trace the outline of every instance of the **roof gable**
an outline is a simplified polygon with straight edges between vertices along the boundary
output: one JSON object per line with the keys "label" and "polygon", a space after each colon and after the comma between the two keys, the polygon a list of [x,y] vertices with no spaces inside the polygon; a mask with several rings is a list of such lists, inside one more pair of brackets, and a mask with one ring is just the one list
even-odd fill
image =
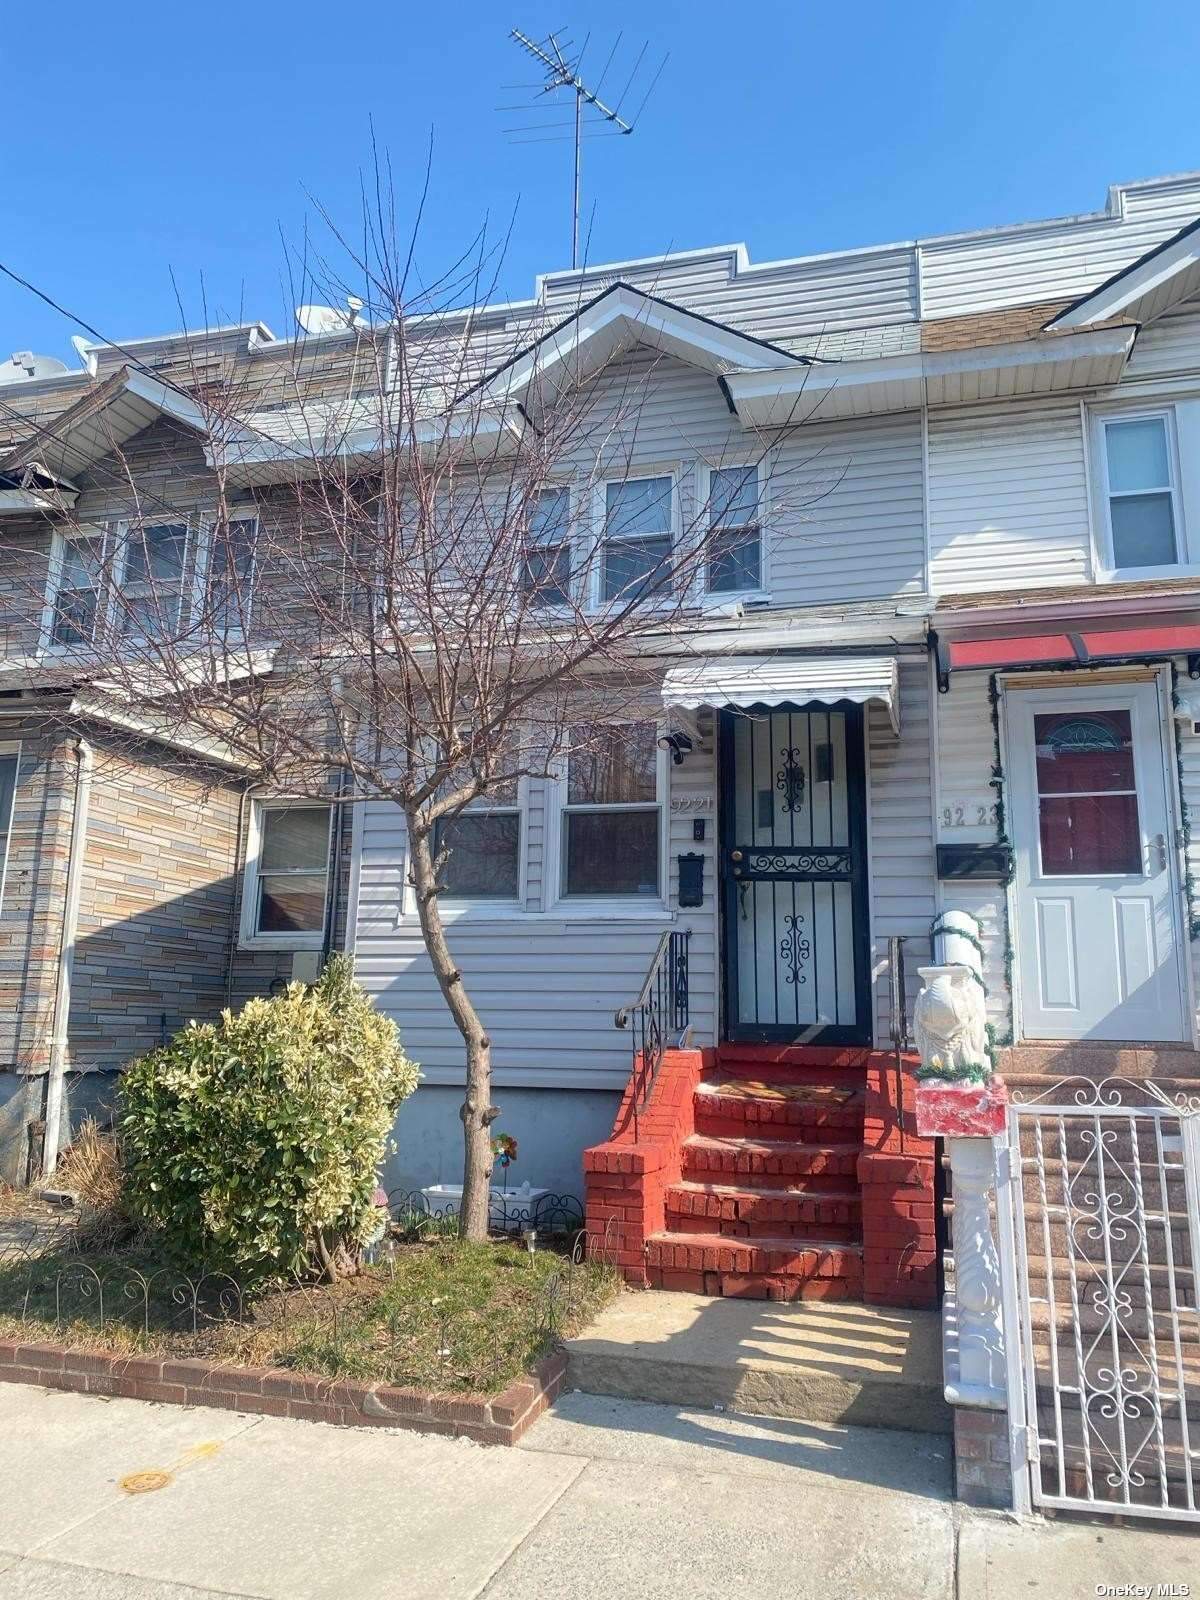
{"label": "roof gable", "polygon": [[544,400],[590,377],[619,354],[637,344],[651,347],[719,377],[733,370],[767,371],[810,365],[811,360],[618,281],[517,352],[481,380],[457,396],[456,405],[471,397],[495,404],[537,391]]}

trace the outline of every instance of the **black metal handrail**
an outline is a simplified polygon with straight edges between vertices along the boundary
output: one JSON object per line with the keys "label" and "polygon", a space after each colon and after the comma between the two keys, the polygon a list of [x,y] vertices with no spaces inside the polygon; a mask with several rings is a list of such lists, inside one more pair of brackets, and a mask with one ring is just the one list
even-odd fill
{"label": "black metal handrail", "polygon": [[688,951],[689,931],[665,932],[658,944],[639,995],[629,1005],[619,1008],[614,1015],[614,1025],[620,1029],[632,1028],[633,1066],[631,1105],[636,1140],[639,1136],[639,1116],[652,1091],[668,1047],[683,1047],[690,1032],[688,970]]}

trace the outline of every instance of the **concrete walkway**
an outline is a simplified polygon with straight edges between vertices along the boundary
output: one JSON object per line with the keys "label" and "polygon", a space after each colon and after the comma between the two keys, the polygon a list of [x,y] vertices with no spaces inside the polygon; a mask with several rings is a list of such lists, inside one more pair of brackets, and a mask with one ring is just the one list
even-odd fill
{"label": "concrete walkway", "polygon": [[487,1449],[465,1442],[81,1396],[0,1384],[0,1600],[197,1600],[212,1595],[294,1600],[353,1595],[354,1600],[602,1600],[613,1596],[813,1600],[842,1594],[855,1600],[1028,1600],[1031,1594],[1083,1600],[1103,1584],[1200,1582],[1200,1537],[1085,1526],[1015,1528],[1003,1518],[959,1517],[948,1499],[948,1443],[936,1437],[567,1395],[516,1450]]}
{"label": "concrete walkway", "polygon": [[567,1342],[570,1386],[594,1394],[678,1405],[723,1406],[743,1412],[950,1435],[953,1421],[943,1393],[941,1314],[822,1301],[776,1302],[657,1291],[619,1295],[582,1333]]}

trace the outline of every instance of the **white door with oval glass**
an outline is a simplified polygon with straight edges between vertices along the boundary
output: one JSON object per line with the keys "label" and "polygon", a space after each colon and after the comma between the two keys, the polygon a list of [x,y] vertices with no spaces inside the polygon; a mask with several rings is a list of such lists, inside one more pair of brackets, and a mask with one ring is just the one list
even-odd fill
{"label": "white door with oval glass", "polygon": [[1146,680],[1058,689],[1010,689],[1006,695],[1010,797],[1015,857],[1020,1034],[1023,1038],[1176,1041],[1185,1038],[1181,936],[1162,710],[1157,682]]}

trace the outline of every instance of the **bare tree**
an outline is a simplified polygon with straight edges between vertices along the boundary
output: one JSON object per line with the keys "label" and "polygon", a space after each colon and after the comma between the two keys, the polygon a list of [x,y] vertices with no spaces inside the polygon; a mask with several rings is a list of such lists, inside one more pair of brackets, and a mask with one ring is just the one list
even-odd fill
{"label": "bare tree", "polygon": [[[211,338],[192,338],[192,367],[160,382],[197,413],[180,425],[207,446],[209,511],[198,538],[161,531],[198,524],[167,472],[149,473],[130,445],[97,467],[127,507],[119,535],[74,526],[63,503],[50,519],[69,532],[76,586],[60,581],[52,624],[59,660],[87,685],[85,702],[109,720],[227,754],[265,794],[356,803],[383,798],[399,806],[407,827],[410,891],[430,963],[465,1051],[463,1236],[487,1234],[492,1120],[491,1042],[441,909],[464,814],[502,801],[520,779],[553,776],[568,762],[582,775],[642,758],[618,730],[655,712],[655,654],[679,646],[704,603],[736,598],[740,568],[769,535],[743,488],[751,471],[769,492],[772,527],[794,526],[838,471],[816,454],[781,466],[780,435],[690,446],[694,458],[720,470],[706,502],[666,472],[646,476],[648,422],[661,395],[664,355],[630,329],[602,360],[568,340],[561,313],[499,317],[485,310],[487,253],[480,247],[431,287],[414,288],[413,241],[395,242],[389,200],[376,198],[358,250],[340,241],[344,271],[305,261],[296,281],[313,298],[357,298],[341,331],[261,347],[252,360],[213,362]],[[8,469],[38,461],[36,432]],[[510,381],[520,353],[527,352],[519,387]]]}

